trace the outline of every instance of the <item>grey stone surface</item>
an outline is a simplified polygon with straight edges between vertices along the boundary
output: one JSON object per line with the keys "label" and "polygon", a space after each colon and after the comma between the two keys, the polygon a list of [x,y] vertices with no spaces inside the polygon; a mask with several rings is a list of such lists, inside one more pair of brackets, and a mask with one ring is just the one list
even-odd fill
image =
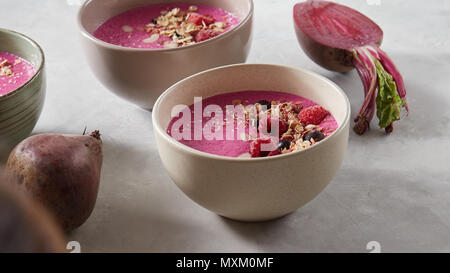
{"label": "grey stone surface", "polygon": [[[286,217],[272,222],[248,224],[231,221],[217,216],[191,202],[171,181],[163,169],[155,146],[151,118],[151,114],[115,97],[98,82],[89,69],[79,44],[75,19],[78,6],[67,5],[78,1],[52,0],[0,1],[1,27],[25,33],[42,45],[47,57],[48,93],[43,113],[34,132],[82,133],[84,127],[101,130],[104,140],[104,162],[100,192],[96,207],[90,219],[68,238],[81,242],[82,252],[184,252],[264,252],[365,252],[368,241],[379,241],[384,252],[411,251],[450,251],[450,94],[449,90],[450,80],[450,2],[445,0],[431,2],[398,0],[340,1],[365,13],[380,25],[385,32],[383,49],[388,52],[403,73],[409,94],[410,115],[396,125],[395,132],[388,137],[373,123],[372,130],[362,137],[351,133],[348,151],[342,168],[329,187],[309,204]],[[349,96],[354,115],[362,103],[363,91],[357,73],[339,74],[327,71],[312,63],[299,48],[293,31],[292,7],[296,0],[256,0],[254,43],[248,62],[274,63],[306,68],[324,75],[339,84]]]}

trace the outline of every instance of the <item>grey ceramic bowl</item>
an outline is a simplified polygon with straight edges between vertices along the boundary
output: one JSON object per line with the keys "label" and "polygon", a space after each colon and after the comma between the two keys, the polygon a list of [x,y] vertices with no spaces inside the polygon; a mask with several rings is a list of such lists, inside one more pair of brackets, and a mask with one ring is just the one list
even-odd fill
{"label": "grey ceramic bowl", "polygon": [[[172,84],[188,76],[207,69],[229,64],[245,62],[250,49],[253,13],[253,0],[125,0],[121,1],[101,0],[88,0],[81,8],[78,15],[78,22],[83,47],[89,64],[97,78],[111,91],[123,98],[143,108],[151,110],[154,103],[160,94]],[[107,43],[95,38],[92,34],[103,22],[112,17],[127,10],[138,7],[163,2],[184,2],[208,5],[221,8],[234,14],[241,20],[240,24],[220,36],[193,45],[171,49],[141,49],[121,47]]]}
{"label": "grey ceramic bowl", "polygon": [[[331,181],[339,169],[343,160],[348,142],[350,111],[350,106],[347,96],[338,86],[322,76],[305,70],[276,65],[258,64],[239,64],[213,69],[188,77],[169,88],[156,102],[153,113],[153,125],[160,157],[170,177],[185,194],[200,205],[220,215],[233,219],[245,221],[258,221],[274,219],[291,212],[307,203],[319,194]],[[170,121],[172,109],[178,105],[191,105],[194,101],[194,96],[209,97],[220,94],[245,90],[255,90],[278,91],[295,94],[312,100],[329,110],[335,118],[339,126],[330,136],[313,146],[300,151],[278,156],[262,158],[233,158],[214,155],[198,151],[182,144],[168,135],[166,131]]]}
{"label": "grey ceramic bowl", "polygon": [[0,144],[3,149],[8,148],[27,137],[32,131],[40,116],[44,102],[46,90],[46,81],[44,68],[45,60],[43,51],[37,43],[24,35],[10,30],[0,29],[0,50],[14,54],[32,63],[36,71],[35,75],[25,84],[17,89],[3,96],[0,96]]}

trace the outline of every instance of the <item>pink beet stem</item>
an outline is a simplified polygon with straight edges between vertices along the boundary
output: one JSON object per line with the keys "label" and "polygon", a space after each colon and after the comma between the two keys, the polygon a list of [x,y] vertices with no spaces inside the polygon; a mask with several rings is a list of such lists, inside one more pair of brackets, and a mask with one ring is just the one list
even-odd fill
{"label": "pink beet stem", "polygon": [[354,64],[363,83],[365,93],[365,97],[364,102],[358,114],[355,118],[356,123],[354,127],[354,131],[359,134],[363,134],[369,127],[370,122],[373,118],[376,109],[377,79],[376,68],[373,60],[373,56],[368,51],[363,48],[357,48],[354,52]]}
{"label": "pink beet stem", "polygon": [[376,68],[371,55],[363,49],[356,49],[357,54],[358,58],[354,58],[355,63],[361,62],[361,66],[357,66],[359,67],[358,71],[364,72],[366,76],[361,80],[365,81],[368,86],[366,93],[366,98],[362,106],[359,114],[362,114],[369,104],[371,100],[370,97],[374,95],[377,88]]}
{"label": "pink beet stem", "polygon": [[[392,78],[396,84],[398,94],[402,100],[407,111],[408,111],[408,107],[406,103],[406,91],[402,77],[390,58],[377,46],[371,45],[373,46],[367,46],[356,48],[354,51],[354,64],[363,83],[365,94],[365,100],[355,120],[356,124],[354,129],[357,133],[362,134],[367,130],[368,126],[374,115],[377,105],[378,76],[375,62],[379,61],[384,70],[392,76]],[[384,129],[388,133],[393,132],[393,122]]]}

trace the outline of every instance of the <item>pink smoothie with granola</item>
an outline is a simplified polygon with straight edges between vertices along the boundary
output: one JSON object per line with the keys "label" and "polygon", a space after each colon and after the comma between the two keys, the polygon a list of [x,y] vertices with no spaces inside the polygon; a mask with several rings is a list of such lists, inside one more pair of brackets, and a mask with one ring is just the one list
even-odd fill
{"label": "pink smoothie with granola", "polygon": [[125,47],[153,49],[166,48],[174,48],[194,44],[212,38],[228,31],[239,23],[239,19],[232,14],[219,8],[209,6],[180,3],[172,3],[170,4],[156,4],[132,9],[111,18],[102,24],[93,34],[95,37],[108,43]]}
{"label": "pink smoothie with granola", "polygon": [[35,73],[35,69],[31,63],[13,54],[6,52],[0,52],[0,96],[7,94],[17,89],[23,85],[31,79]]}
{"label": "pink smoothie with granola", "polygon": [[321,141],[335,131],[338,127],[336,120],[327,110],[308,99],[292,94],[274,91],[243,91],[223,94],[204,99],[195,103],[189,107],[185,107],[181,112],[172,119],[167,129],[167,133],[183,144],[197,150],[216,155],[231,157],[259,157],[274,156],[304,149]]}

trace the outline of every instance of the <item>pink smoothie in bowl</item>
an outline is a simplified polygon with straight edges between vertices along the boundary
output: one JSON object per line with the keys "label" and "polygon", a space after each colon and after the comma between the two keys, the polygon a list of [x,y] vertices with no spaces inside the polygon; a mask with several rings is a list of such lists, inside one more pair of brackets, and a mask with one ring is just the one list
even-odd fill
{"label": "pink smoothie in bowl", "polygon": [[239,19],[232,14],[219,8],[202,5],[182,3],[172,3],[170,4],[154,4],[129,10],[111,18],[98,27],[93,34],[96,38],[108,43],[125,47],[149,49],[174,48],[193,44],[204,41],[222,34],[231,29],[239,23]]}
{"label": "pink smoothie in bowl", "polygon": [[31,63],[22,58],[10,53],[6,52],[0,52],[0,96],[5,95],[17,89],[26,83],[32,78],[35,73],[35,69]]}
{"label": "pink smoothie in bowl", "polygon": [[326,109],[312,101],[296,95],[275,91],[242,91],[222,94],[201,100],[197,100],[189,107],[181,107],[177,110],[167,129],[167,133],[181,143],[199,151],[221,156],[232,157],[262,157],[279,155],[301,150],[316,144],[332,134],[338,127],[337,121]]}

